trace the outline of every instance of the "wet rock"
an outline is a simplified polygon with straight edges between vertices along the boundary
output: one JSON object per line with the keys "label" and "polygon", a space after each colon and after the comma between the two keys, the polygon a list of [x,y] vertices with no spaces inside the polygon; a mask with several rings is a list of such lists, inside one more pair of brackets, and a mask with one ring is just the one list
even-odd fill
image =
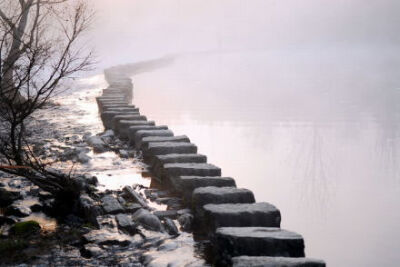
{"label": "wet rock", "polygon": [[192,197],[192,205],[196,211],[200,210],[204,205],[208,204],[241,203],[254,203],[255,201],[254,195],[251,190],[246,189],[242,189],[231,187],[202,187],[194,190]]}
{"label": "wet rock", "polygon": [[101,138],[102,137],[97,136],[93,136],[89,138],[88,138],[86,142],[92,147],[94,151],[99,153],[107,151],[107,147],[105,143]]}
{"label": "wet rock", "polygon": [[19,192],[6,190],[5,188],[0,188],[0,207],[5,207],[9,205],[13,202],[17,200],[22,198]]}
{"label": "wet rock", "polygon": [[165,218],[163,222],[164,227],[168,234],[174,236],[178,235],[179,233],[179,231],[174,222],[174,221],[168,218]]}
{"label": "wet rock", "polygon": [[197,218],[203,222],[203,228],[212,232],[221,227],[247,227],[251,226],[268,227],[280,227],[281,217],[280,211],[274,206],[268,203],[253,203],[251,204],[209,204],[204,206],[203,218]]}
{"label": "wet rock", "polygon": [[20,205],[21,204],[13,204],[8,207],[7,207],[5,211],[5,215],[10,216],[25,217],[29,216],[32,212],[28,207]]}
{"label": "wet rock", "polygon": [[253,257],[245,256],[241,256],[232,258],[232,266],[235,267],[325,267],[326,265],[324,261],[314,259],[306,258],[299,258],[277,257],[270,257],[262,256],[258,257],[254,256]]}
{"label": "wet rock", "polygon": [[178,216],[177,210],[158,210],[160,211],[155,211],[154,214],[155,215],[159,218],[161,219],[168,218],[172,219],[176,219]]}
{"label": "wet rock", "polygon": [[251,256],[267,256],[298,257],[304,257],[304,241],[301,235],[278,228],[258,227],[223,227],[217,229],[213,240],[216,250],[216,254],[223,258],[229,259],[231,257],[244,255]]}
{"label": "wet rock", "polygon": [[187,231],[187,232],[192,230],[193,219],[194,219],[193,215],[189,213],[186,213],[178,217],[178,221],[183,231]]}
{"label": "wet rock", "polygon": [[129,238],[125,235],[119,234],[118,231],[114,231],[109,229],[102,229],[98,230],[94,230],[88,233],[83,236],[86,242],[98,244],[96,245],[111,245],[128,246],[131,242]]}
{"label": "wet rock", "polygon": [[125,186],[123,189],[124,195],[127,199],[135,202],[139,204],[143,207],[148,207],[148,206],[146,202],[142,196],[131,187],[129,186]]}
{"label": "wet rock", "polygon": [[79,162],[85,164],[83,163],[87,163],[91,160],[91,156],[90,158],[86,153],[87,152],[81,152],[79,153],[77,158]]}
{"label": "wet rock", "polygon": [[132,220],[131,217],[125,214],[117,214],[115,217],[119,227],[121,230],[125,231],[130,234],[134,234],[138,231],[136,231],[136,226]]}
{"label": "wet rock", "polygon": [[101,199],[102,203],[102,206],[106,214],[113,214],[122,213],[124,209],[121,205],[117,200],[116,198],[111,195],[107,195]]}
{"label": "wet rock", "polygon": [[161,231],[162,229],[162,225],[158,217],[148,211],[144,209],[140,209],[134,213],[132,217],[134,221],[135,221],[140,224],[147,229],[155,231]]}

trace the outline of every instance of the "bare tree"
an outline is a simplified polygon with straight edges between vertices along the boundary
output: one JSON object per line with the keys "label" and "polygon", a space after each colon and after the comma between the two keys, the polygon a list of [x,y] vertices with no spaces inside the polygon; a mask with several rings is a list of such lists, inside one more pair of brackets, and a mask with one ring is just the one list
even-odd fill
{"label": "bare tree", "polygon": [[0,56],[1,60],[0,69],[0,170],[28,178],[35,184],[59,198],[71,197],[75,198],[79,196],[80,184],[70,177],[59,172],[49,171],[46,164],[42,163],[34,153],[26,136],[27,131],[26,127],[33,113],[50,101],[52,97],[65,88],[60,86],[63,81],[82,71],[88,70],[91,64],[91,53],[81,46],[79,40],[90,24],[93,14],[82,0],[0,0]]}

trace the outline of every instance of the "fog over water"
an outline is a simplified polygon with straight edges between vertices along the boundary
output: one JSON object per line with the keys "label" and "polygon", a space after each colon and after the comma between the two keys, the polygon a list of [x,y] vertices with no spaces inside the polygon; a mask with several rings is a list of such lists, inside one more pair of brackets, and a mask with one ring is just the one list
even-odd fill
{"label": "fog over water", "polygon": [[378,0],[278,0],[200,0],[91,0],[98,15],[89,39],[97,51],[100,69],[119,64],[131,63],[135,83],[134,102],[145,115],[161,124],[166,124],[177,134],[187,134],[209,161],[221,167],[224,175],[235,177],[239,186],[254,190],[257,201],[265,201],[275,204],[282,212],[282,227],[301,233],[305,238],[307,256],[326,259],[328,266],[397,266],[400,259],[400,163],[400,96],[400,1]]}

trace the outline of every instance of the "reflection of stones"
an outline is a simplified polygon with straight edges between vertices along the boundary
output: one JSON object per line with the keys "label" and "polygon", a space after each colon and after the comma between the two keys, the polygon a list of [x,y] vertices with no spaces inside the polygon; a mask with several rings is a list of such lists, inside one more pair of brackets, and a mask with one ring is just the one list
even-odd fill
{"label": "reflection of stones", "polygon": [[140,224],[147,229],[155,231],[162,231],[162,225],[158,217],[151,213],[147,210],[144,209],[140,209],[134,213],[132,217],[133,220]]}
{"label": "reflection of stones", "polygon": [[325,263],[323,261],[314,259],[304,258],[299,258],[277,257],[269,257],[263,256],[259,257],[253,256],[254,257],[245,256],[236,257],[232,258],[232,267],[254,267],[258,266],[267,267],[325,267]]}
{"label": "reflection of stones", "polygon": [[102,206],[106,214],[113,214],[122,213],[124,209],[121,205],[117,200],[116,198],[111,195],[107,195],[101,199],[102,203]]}

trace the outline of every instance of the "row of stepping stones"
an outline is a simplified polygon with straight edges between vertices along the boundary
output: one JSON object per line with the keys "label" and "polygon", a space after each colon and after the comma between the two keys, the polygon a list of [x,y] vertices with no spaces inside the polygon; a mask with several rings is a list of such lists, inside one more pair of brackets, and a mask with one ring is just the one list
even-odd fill
{"label": "row of stepping stones", "polygon": [[215,253],[215,260],[218,265],[225,266],[284,266],[321,267],[326,265],[323,261],[305,257],[303,236],[280,228],[281,218],[280,212],[274,205],[264,202],[256,203],[254,195],[250,190],[236,187],[235,180],[229,177],[221,177],[221,168],[207,162],[207,157],[197,153],[197,146],[185,135],[177,136],[165,125],[158,126],[154,121],[148,120],[146,116],[141,115],[138,108],[131,104],[133,87],[131,80],[121,75],[117,77],[107,74],[109,87],[103,90],[102,95],[96,98],[100,114],[105,128],[114,130],[121,140],[125,140],[133,147],[141,151],[145,162],[150,166],[154,178],[170,190],[182,196],[186,204],[193,209],[196,231],[206,235],[212,242]]}

